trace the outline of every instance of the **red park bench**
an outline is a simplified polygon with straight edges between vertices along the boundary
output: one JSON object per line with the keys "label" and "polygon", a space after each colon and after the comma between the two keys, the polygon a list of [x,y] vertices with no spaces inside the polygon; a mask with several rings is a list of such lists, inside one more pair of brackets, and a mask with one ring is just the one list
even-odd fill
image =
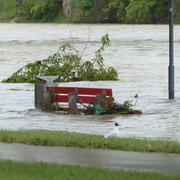
{"label": "red park bench", "polygon": [[[38,108],[42,108],[42,110],[49,111],[53,110],[54,106],[54,104],[58,103],[59,110],[62,110],[72,112],[77,112],[80,106],[79,105],[83,106],[83,108],[87,108],[87,103],[91,102],[100,103],[104,100],[103,102],[107,103],[112,102],[115,100],[112,96],[112,89],[106,88],[94,88],[74,87],[57,87],[53,85],[53,81],[59,76],[37,76],[34,78],[37,78],[40,82],[37,84],[35,84],[35,107]],[[65,108],[64,104],[67,104]],[[68,103],[69,106],[67,106]]]}
{"label": "red park bench", "polygon": [[99,102],[102,100],[104,100],[108,102],[113,102],[114,100],[114,98],[112,96],[112,89],[106,88],[93,88],[75,87],[55,87],[47,86],[46,89],[47,93],[50,89],[53,93],[53,102],[58,103],[69,103],[69,107],[66,107],[60,106],[60,108],[58,109],[73,112],[74,112],[78,110],[76,107],[73,106],[77,106],[74,104],[78,103],[83,104],[81,103],[86,103],[86,104],[91,101],[92,102]]}

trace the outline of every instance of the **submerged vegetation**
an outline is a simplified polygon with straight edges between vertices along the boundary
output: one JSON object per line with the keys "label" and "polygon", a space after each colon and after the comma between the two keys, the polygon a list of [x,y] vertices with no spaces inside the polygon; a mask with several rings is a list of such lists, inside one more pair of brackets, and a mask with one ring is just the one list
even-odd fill
{"label": "submerged vegetation", "polygon": [[59,82],[78,81],[82,81],[89,80],[87,81],[108,80],[118,80],[118,76],[117,71],[112,67],[108,67],[106,70],[104,67],[104,59],[102,56],[102,52],[104,51],[105,47],[110,46],[110,40],[108,34],[106,34],[106,35],[102,37],[100,41],[102,43],[100,47],[95,53],[95,57],[90,61],[85,61],[85,63],[82,59],[82,54],[74,48],[70,44],[66,44],[60,47],[58,52],[44,60],[40,61],[37,61],[33,63],[30,63],[25,66],[21,68],[16,72],[12,74],[13,75],[8,78],[3,80],[2,82],[7,83],[23,83],[25,82],[30,83],[34,83],[38,81],[33,77],[38,76],[58,76],[60,77],[56,80]]}

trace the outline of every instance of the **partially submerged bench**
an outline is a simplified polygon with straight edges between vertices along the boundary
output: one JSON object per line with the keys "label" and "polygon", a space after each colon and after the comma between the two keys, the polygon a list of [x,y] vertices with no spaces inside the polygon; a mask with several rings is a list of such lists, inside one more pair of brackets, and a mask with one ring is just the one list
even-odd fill
{"label": "partially submerged bench", "polygon": [[[106,88],[100,88],[68,87],[58,87],[53,85],[53,81],[59,76],[38,76],[36,77],[40,82],[37,84],[35,84],[35,106],[36,108],[40,108],[45,111],[60,110],[66,111],[72,113],[77,113],[81,110],[80,109],[77,105],[78,104],[83,105],[83,108],[88,109],[87,111],[83,110],[84,113],[87,114],[89,113],[89,110],[93,113],[90,114],[101,114],[105,112],[106,112],[106,107],[114,108],[113,107],[110,103],[114,101],[114,99],[112,96],[112,89]],[[115,108],[116,113],[121,114],[142,114],[142,111],[130,109],[127,101],[122,105],[116,106]],[[123,110],[122,106],[124,106],[126,110]],[[65,108],[64,103],[66,103],[66,107]],[[116,103],[113,104],[114,105],[116,105]],[[114,113],[114,110],[113,112],[110,113]]]}
{"label": "partially submerged bench", "polygon": [[[58,105],[59,106],[55,106],[59,108],[58,110],[68,111],[74,113],[78,112],[79,109],[83,107],[83,108],[87,108],[87,103],[91,102],[96,103],[107,103],[112,102],[115,100],[112,96],[112,89],[106,88],[94,88],[74,87],[58,87],[54,86],[53,81],[59,77],[57,76],[37,76],[34,78],[37,78],[40,82],[37,84],[35,84],[35,107],[46,111],[50,111],[54,109],[54,105]],[[63,105],[66,104],[66,107]],[[78,106],[81,105],[81,107]]]}
{"label": "partially submerged bench", "polygon": [[46,89],[47,92],[50,91],[52,92],[53,98],[53,102],[56,103],[68,103],[69,107],[64,107],[60,105],[60,110],[68,111],[73,112],[77,112],[79,108],[78,109],[77,103],[82,104],[86,104],[90,102],[101,103],[99,102],[104,101],[108,103],[114,101],[114,99],[112,96],[112,89],[106,88],[93,88],[75,87],[57,87],[47,86]]}

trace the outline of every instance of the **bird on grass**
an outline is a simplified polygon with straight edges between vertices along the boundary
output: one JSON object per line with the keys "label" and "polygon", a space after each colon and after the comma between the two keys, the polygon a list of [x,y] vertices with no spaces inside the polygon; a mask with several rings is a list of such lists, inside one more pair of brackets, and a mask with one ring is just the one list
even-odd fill
{"label": "bird on grass", "polygon": [[120,125],[119,124],[115,122],[114,125],[114,129],[109,133],[104,136],[105,138],[112,137],[118,137],[119,135],[119,133],[118,126],[122,126]]}

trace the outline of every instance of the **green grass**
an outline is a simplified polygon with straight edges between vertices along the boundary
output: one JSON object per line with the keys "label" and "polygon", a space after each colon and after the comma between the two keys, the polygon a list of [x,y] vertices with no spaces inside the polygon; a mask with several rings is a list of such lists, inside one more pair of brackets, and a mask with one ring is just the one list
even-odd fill
{"label": "green grass", "polygon": [[[10,143],[18,143],[38,145],[49,146],[74,146],[84,148],[94,148],[111,149],[131,151],[161,152],[176,153],[180,153],[180,143],[174,141],[150,140],[146,139],[142,140],[126,138],[105,138],[101,136],[95,135],[80,134],[76,133],[61,132],[39,131],[26,131],[22,130],[18,131],[6,130],[0,129],[0,141]],[[52,179],[50,180],[58,179],[62,180],[67,179],[79,180],[83,179],[102,180],[116,179],[129,180],[155,180],[153,179],[162,180],[166,180],[170,179],[173,180],[180,179],[180,176],[173,176],[156,173],[148,172],[126,171],[104,169],[95,167],[84,167],[68,165],[64,165],[41,163],[29,163],[23,162],[23,163],[4,160],[0,160],[0,179],[3,180],[25,180],[41,180]]]}
{"label": "green grass", "polygon": [[4,160],[0,160],[0,179],[3,180],[58,180],[72,180],[70,179],[77,180],[117,180],[170,180],[179,180],[180,176],[175,176],[165,175],[157,173],[146,172],[128,171],[123,171],[111,170],[93,167],[84,167],[68,165],[49,164],[45,163],[26,163],[16,162]]}
{"label": "green grass", "polygon": [[128,138],[105,138],[102,136],[96,135],[92,135],[73,133],[64,132],[34,131],[26,131],[22,130],[18,131],[6,130],[1,129],[0,132],[0,142],[13,143],[20,143],[33,145],[50,146],[55,146],[76,147],[87,148],[106,149],[110,149],[128,151],[150,152],[167,153],[171,153],[180,154],[180,143],[175,141],[159,140],[138,139]]}

